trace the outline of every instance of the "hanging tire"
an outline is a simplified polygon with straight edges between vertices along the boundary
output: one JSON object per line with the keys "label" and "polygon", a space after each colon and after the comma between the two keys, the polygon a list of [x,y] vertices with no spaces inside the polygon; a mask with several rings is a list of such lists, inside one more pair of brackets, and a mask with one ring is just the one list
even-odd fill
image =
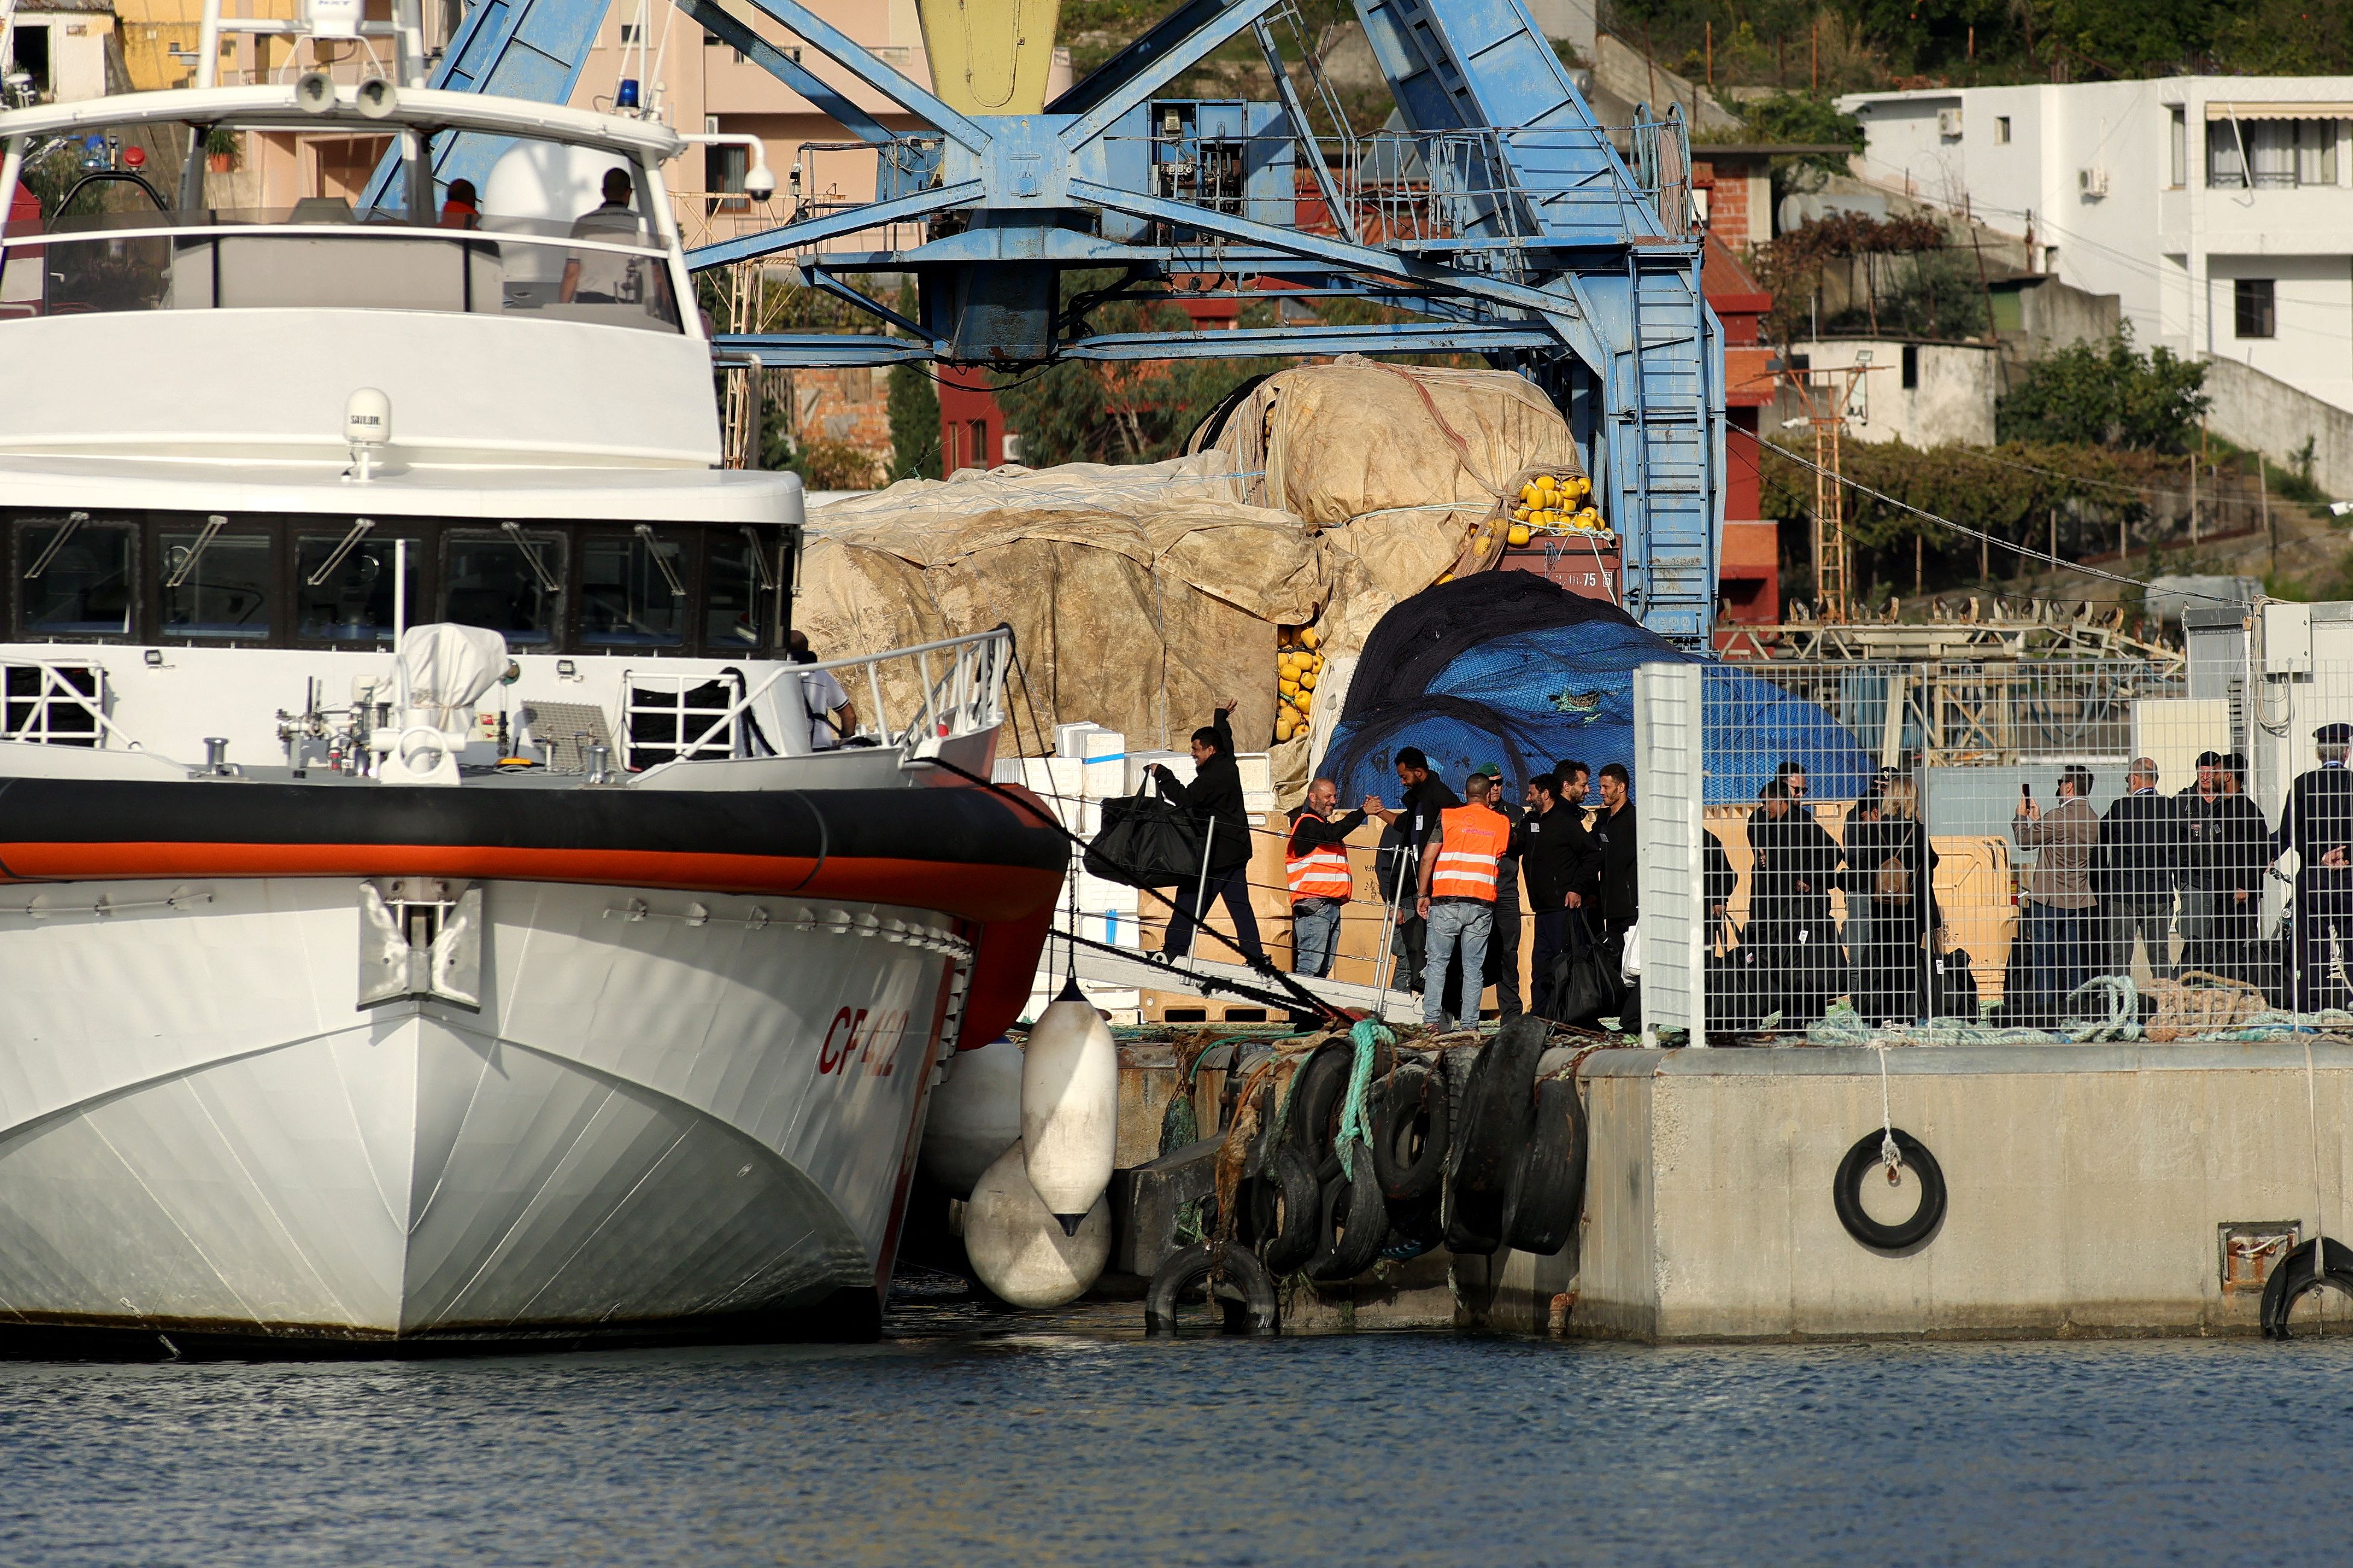
{"label": "hanging tire", "polygon": [[2353,1248],[2333,1237],[2325,1237],[2325,1267],[2315,1268],[2315,1243],[2307,1241],[2291,1249],[2271,1271],[2262,1296],[2260,1320],[2263,1337],[2282,1340],[2295,1337],[2290,1325],[2294,1307],[2306,1296],[2332,1289],[2348,1298],[2348,1307],[2353,1307]]}
{"label": "hanging tire", "polygon": [[1574,1079],[1564,1076],[1538,1080],[1533,1136],[1516,1172],[1509,1200],[1506,1240],[1512,1248],[1543,1256],[1556,1256],[1576,1233],[1581,1214],[1587,1159],[1587,1117]]}
{"label": "hanging tire", "polygon": [[[1220,1332],[1240,1335],[1273,1333],[1279,1328],[1279,1305],[1273,1278],[1257,1258],[1240,1245],[1205,1242],[1191,1245],[1172,1254],[1153,1275],[1145,1300],[1146,1334],[1174,1334],[1181,1328],[1180,1311],[1189,1293],[1200,1291],[1202,1304],[1213,1303],[1219,1309]],[[1222,1261],[1222,1279],[1212,1285],[1210,1277]]]}
{"label": "hanging tire", "polygon": [[1354,1047],[1347,1042],[1335,1041],[1319,1047],[1298,1071],[1283,1141],[1305,1151],[1319,1163],[1330,1153],[1341,1109],[1354,1065]]}
{"label": "hanging tire", "polygon": [[1417,1258],[1442,1245],[1444,1237],[1440,1199],[1435,1193],[1410,1204],[1388,1205],[1388,1229],[1377,1255],[1384,1259],[1401,1261]]}
{"label": "hanging tire", "polygon": [[1443,1177],[1451,1132],[1451,1096],[1441,1076],[1433,1068],[1407,1063],[1382,1084],[1371,1130],[1373,1163],[1383,1194],[1393,1205],[1414,1203],[1436,1193]]}
{"label": "hanging tire", "polygon": [[1323,1243],[1323,1204],[1314,1165],[1302,1150],[1286,1145],[1277,1147],[1268,1170],[1252,1184],[1251,1222],[1267,1268],[1277,1277],[1298,1269],[1316,1256]]}
{"label": "hanging tire", "polygon": [[1533,1088],[1536,1063],[1549,1041],[1549,1026],[1544,1019],[1525,1014],[1504,1025],[1492,1042],[1480,1050],[1465,1082],[1459,1114],[1451,1128],[1452,1156],[1448,1166],[1449,1185],[1493,1195],[1500,1202],[1506,1194],[1515,1165],[1525,1148],[1533,1108]]}
{"label": "hanging tire", "polygon": [[1913,1172],[1922,1190],[1918,1208],[1911,1217],[1895,1224],[1883,1224],[1869,1216],[1860,1201],[1863,1182],[1880,1171],[1883,1133],[1867,1133],[1848,1151],[1837,1170],[1833,1194],[1838,1217],[1848,1233],[1867,1248],[1890,1253],[1905,1251],[1932,1236],[1947,1210],[1947,1190],[1941,1170],[1932,1153],[1907,1131],[1898,1129],[1891,1132],[1899,1154],[1899,1167]]}
{"label": "hanging tire", "polygon": [[1351,1279],[1371,1267],[1377,1258],[1389,1231],[1388,1208],[1371,1163],[1360,1147],[1354,1155],[1355,1176],[1342,1173],[1324,1183],[1322,1192],[1320,1247],[1303,1271],[1313,1279],[1333,1281]]}

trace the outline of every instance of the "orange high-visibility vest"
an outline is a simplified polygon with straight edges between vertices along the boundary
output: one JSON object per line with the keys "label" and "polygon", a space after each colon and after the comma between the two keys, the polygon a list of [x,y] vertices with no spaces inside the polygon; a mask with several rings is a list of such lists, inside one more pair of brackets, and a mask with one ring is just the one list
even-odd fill
{"label": "orange high-visibility vest", "polygon": [[1310,817],[1303,816],[1293,821],[1291,837],[1286,844],[1286,875],[1290,896],[1293,902],[1314,899],[1346,901],[1353,892],[1353,878],[1344,847],[1327,844],[1303,855],[1296,850],[1296,827]]}
{"label": "orange high-visibility vest", "polygon": [[1430,888],[1432,898],[1469,898],[1492,902],[1497,898],[1498,862],[1508,847],[1511,829],[1508,819],[1484,805],[1465,805],[1442,811],[1437,858]]}

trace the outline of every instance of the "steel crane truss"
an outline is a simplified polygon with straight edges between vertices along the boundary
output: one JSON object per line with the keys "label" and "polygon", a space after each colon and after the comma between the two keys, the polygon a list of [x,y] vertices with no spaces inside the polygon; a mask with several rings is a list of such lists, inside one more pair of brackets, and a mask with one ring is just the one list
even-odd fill
{"label": "steel crane truss", "polygon": [[[1037,114],[973,118],[959,113],[792,0],[681,0],[692,19],[837,120],[875,153],[876,199],[828,205],[802,199],[785,226],[691,251],[696,268],[789,258],[805,279],[905,335],[741,334],[719,340],[768,365],[882,363],[927,359],[1013,366],[1058,360],[1422,353],[1471,353],[1530,374],[1565,410],[1623,540],[1628,606],[1652,629],[1694,644],[1710,637],[1722,517],[1723,387],[1721,333],[1701,291],[1701,238],[1689,218],[1688,151],[1677,115],[1634,127],[1632,166],[1611,145],[1519,0],[1358,0],[1358,10],[1408,131],[1319,142],[1276,49],[1267,19],[1297,21],[1286,0],[1194,0]],[[1388,304],[1421,319],[1390,323],[1187,332],[1094,333],[1085,319],[1093,304],[1215,297],[1259,300],[1343,295]],[[1161,89],[1247,28],[1271,58],[1282,102],[1175,100]],[[741,19],[752,6],[928,127],[914,132],[888,129]],[[916,320],[869,297],[851,279],[912,273],[920,282]],[[1115,269],[1120,281],[1068,309],[1059,277],[1072,268]],[[1298,220],[1303,167],[1339,233],[1303,232]],[[921,242],[896,248],[839,248],[879,234],[896,245],[895,225],[915,227]]]}

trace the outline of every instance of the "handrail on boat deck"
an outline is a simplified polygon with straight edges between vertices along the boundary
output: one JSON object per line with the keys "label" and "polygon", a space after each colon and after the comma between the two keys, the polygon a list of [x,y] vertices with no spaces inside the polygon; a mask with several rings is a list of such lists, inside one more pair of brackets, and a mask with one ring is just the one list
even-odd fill
{"label": "handrail on boat deck", "polygon": [[[22,696],[8,694],[0,700],[8,708],[21,702],[29,705],[24,724],[12,731],[0,721],[0,740],[15,742],[30,742],[37,730],[44,744],[54,730],[49,721],[53,701],[62,699],[67,705],[82,710],[98,728],[90,739],[93,748],[101,747],[106,737],[114,737],[127,752],[142,752],[142,744],[111,721],[103,710],[108,678],[104,666],[88,663],[13,658],[0,660],[0,686],[5,686],[5,671],[21,668],[41,671],[41,687],[37,693]],[[93,675],[97,690],[84,693],[63,673],[69,669]]]}
{"label": "handrail on boat deck", "polygon": [[[691,743],[680,749],[680,760],[690,760],[783,679],[822,672],[865,669],[877,729],[885,742],[892,741],[882,696],[880,668],[888,661],[914,658],[925,695],[896,740],[903,763],[914,761],[924,744],[956,732],[953,727],[960,719],[967,729],[978,730],[1001,721],[1001,700],[1014,638],[1010,627],[1002,624],[989,630],[868,655],[783,667],[746,691]],[[952,651],[949,668],[936,679],[932,679],[930,655]]]}

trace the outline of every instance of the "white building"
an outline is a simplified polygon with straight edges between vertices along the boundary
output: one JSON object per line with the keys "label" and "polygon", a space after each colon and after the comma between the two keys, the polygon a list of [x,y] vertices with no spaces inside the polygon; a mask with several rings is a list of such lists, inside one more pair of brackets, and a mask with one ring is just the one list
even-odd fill
{"label": "white building", "polygon": [[107,91],[106,45],[115,27],[112,0],[20,0],[13,8],[0,4],[0,99],[16,107],[37,102],[74,101],[101,96]]}
{"label": "white building", "polygon": [[2353,78],[2178,78],[2132,81],[1853,94],[1837,100],[1864,125],[1867,147],[1856,163],[1861,176],[2031,239],[2039,267],[2087,291],[2116,294],[2139,342],[2241,362],[2341,408],[2353,405]]}

